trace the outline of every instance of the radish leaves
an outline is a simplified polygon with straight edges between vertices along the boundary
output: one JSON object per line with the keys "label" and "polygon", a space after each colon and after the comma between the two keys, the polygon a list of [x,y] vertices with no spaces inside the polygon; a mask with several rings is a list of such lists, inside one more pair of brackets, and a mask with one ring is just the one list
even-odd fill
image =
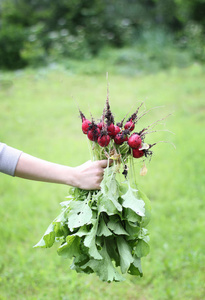
{"label": "radish leaves", "polygon": [[[127,180],[122,186],[116,178],[115,166],[106,167],[103,180],[101,184],[102,188],[100,191],[87,191],[76,188],[71,189],[69,197],[70,200],[62,203],[62,213],[53,221],[40,241],[35,247],[51,247],[56,242],[60,242],[57,253],[64,258],[73,259],[71,269],[88,274],[92,273],[96,273],[101,280],[109,282],[114,281],[122,281],[126,278],[121,274],[142,275],[140,259],[148,254],[149,250],[148,239],[148,231],[142,226],[144,219],[146,219],[144,223],[148,224],[147,209],[150,215],[150,208],[149,203],[144,194],[140,193],[136,188],[132,188]],[[141,198],[141,194],[146,200],[146,204]]]}

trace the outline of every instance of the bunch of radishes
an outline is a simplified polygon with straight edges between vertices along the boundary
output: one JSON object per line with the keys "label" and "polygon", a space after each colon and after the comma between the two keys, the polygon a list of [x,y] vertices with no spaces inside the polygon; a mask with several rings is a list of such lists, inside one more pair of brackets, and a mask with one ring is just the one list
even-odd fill
{"label": "bunch of radishes", "polygon": [[135,158],[139,158],[143,156],[147,157],[147,156],[152,154],[152,151],[149,149],[156,144],[148,144],[144,143],[144,139],[146,134],[154,131],[149,130],[156,125],[158,121],[150,125],[142,130],[138,132],[133,132],[136,124],[141,117],[147,113],[143,113],[138,116],[139,110],[143,104],[143,101],[135,112],[128,118],[124,125],[125,117],[122,121],[115,124],[113,115],[110,109],[109,101],[107,97],[106,105],[101,118],[98,123],[93,120],[88,120],[83,113],[79,109],[82,122],[82,129],[83,133],[87,135],[88,139],[96,143],[104,148],[110,146],[119,149],[119,146],[123,144],[127,144],[129,153],[131,155]]}

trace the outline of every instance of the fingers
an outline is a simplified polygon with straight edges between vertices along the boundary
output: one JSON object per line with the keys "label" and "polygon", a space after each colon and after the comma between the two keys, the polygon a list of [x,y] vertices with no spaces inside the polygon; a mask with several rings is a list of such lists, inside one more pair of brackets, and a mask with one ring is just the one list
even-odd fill
{"label": "fingers", "polygon": [[93,190],[102,188],[100,186],[100,185],[103,179],[105,167],[106,169],[108,165],[112,165],[113,161],[111,160],[100,160],[96,161],[93,162],[89,161],[88,161],[82,165],[75,168],[76,173],[75,176],[75,181],[78,183],[74,185],[81,188],[89,190],[89,189]]}
{"label": "fingers", "polygon": [[101,168],[106,168],[108,166],[108,162],[110,167],[111,166],[113,162],[112,160],[107,161],[109,160],[99,160],[98,163],[99,164]]}
{"label": "fingers", "polygon": [[96,184],[95,188],[97,189],[101,189],[101,186],[100,186],[103,179],[104,173],[104,169],[107,168],[108,165],[111,166],[113,162],[112,160],[100,160],[95,162],[98,166],[98,172],[96,180]]}

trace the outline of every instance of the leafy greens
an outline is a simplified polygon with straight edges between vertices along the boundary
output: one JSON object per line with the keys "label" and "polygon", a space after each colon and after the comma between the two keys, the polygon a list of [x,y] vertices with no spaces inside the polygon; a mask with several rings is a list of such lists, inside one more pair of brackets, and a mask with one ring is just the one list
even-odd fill
{"label": "leafy greens", "polygon": [[42,238],[34,247],[51,248],[55,242],[59,242],[58,254],[64,258],[72,259],[71,269],[88,274],[93,273],[97,274],[102,281],[108,282],[125,280],[124,274],[128,273],[132,275],[143,275],[141,264],[141,257],[146,256],[149,252],[149,239],[147,229],[144,227],[149,223],[151,207],[148,199],[135,185],[134,189],[127,180],[122,185],[116,178],[115,166],[105,168],[104,178],[101,184],[101,190],[97,191],[88,191],[75,188],[71,188],[69,197],[69,201],[62,202],[62,212],[49,226]]}

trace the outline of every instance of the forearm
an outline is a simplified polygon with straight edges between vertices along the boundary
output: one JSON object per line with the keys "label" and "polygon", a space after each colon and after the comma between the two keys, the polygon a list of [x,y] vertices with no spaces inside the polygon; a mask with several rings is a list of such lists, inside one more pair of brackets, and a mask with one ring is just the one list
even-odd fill
{"label": "forearm", "polygon": [[[107,167],[108,161],[104,160],[92,162],[90,161],[76,167],[71,167],[54,163],[37,158],[16,149],[7,146],[7,145],[0,143],[0,172],[10,175],[32,180],[64,184],[69,185],[83,189],[91,190],[100,189],[100,184],[103,178],[104,170]],[[109,161],[110,165],[113,162]]]}
{"label": "forearm", "polygon": [[22,153],[18,161],[15,171],[15,176],[27,179],[54,183],[66,184],[71,185],[75,185],[74,170],[74,168],[54,163],[49,162],[32,156],[25,153]]}

